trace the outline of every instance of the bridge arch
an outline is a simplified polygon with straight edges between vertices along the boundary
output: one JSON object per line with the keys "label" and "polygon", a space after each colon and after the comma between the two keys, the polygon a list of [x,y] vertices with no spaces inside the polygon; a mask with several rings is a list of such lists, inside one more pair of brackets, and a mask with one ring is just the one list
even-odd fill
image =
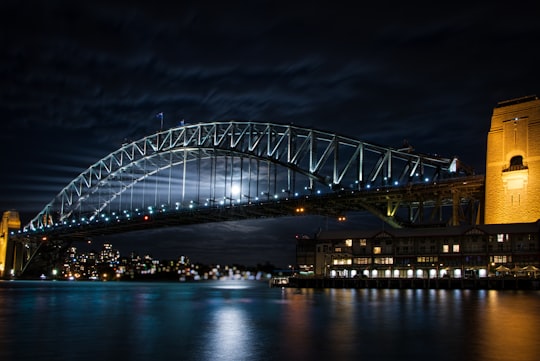
{"label": "bridge arch", "polygon": [[409,148],[398,149],[376,145],[333,133],[290,125],[268,123],[228,121],[185,125],[156,133],[126,144],[93,164],[69,183],[23,229],[34,230],[62,224],[99,221],[100,217],[128,217],[141,210],[173,209],[178,210],[205,207],[221,207],[233,203],[272,202],[284,198],[365,189],[435,181],[459,172],[457,159],[416,153]]}

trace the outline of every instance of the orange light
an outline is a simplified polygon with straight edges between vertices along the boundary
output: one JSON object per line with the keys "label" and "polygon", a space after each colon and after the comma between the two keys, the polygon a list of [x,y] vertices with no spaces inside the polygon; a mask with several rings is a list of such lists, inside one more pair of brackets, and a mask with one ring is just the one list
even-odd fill
{"label": "orange light", "polygon": [[144,218],[145,221],[149,220],[149,216],[147,215],[145,215]]}

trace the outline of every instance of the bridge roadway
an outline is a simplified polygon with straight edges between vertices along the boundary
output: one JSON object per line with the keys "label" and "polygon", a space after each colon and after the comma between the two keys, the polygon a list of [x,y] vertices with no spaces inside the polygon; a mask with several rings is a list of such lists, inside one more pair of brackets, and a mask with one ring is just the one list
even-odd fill
{"label": "bridge roadway", "polygon": [[[340,191],[319,195],[312,195],[276,200],[208,207],[198,207],[191,209],[176,211],[164,211],[156,210],[152,213],[140,213],[128,219],[108,220],[98,219],[92,222],[45,227],[34,231],[20,232],[11,236],[15,242],[32,243],[53,239],[67,241],[82,240],[97,236],[166,227],[191,225],[204,223],[287,216],[316,215],[337,216],[354,211],[368,211],[394,227],[406,227],[415,224],[475,224],[484,196],[484,176],[475,176],[451,178],[434,182],[373,188],[359,191]],[[443,212],[443,209],[450,209],[450,212]]]}

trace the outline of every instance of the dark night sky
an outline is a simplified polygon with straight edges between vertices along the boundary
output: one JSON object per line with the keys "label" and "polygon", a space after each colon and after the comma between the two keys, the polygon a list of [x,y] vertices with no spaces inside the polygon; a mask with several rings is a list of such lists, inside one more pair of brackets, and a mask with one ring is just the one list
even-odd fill
{"label": "dark night sky", "polygon": [[[357,2],[355,7],[331,3],[259,1],[237,2],[178,1],[176,5],[149,0],[145,5],[132,1],[21,1],[3,0],[0,4],[0,90],[2,175],[0,179],[0,208],[20,210],[23,224],[40,211],[63,187],[90,165],[118,148],[124,139],[137,139],[155,132],[161,126],[154,114],[164,112],[164,128],[176,126],[183,119],[188,122],[247,120],[293,124],[350,135],[364,141],[397,147],[407,138],[417,151],[459,157],[483,174],[486,138],[493,108],[498,101],[540,93],[540,29],[538,1],[478,1],[464,7],[440,2]],[[295,233],[314,233],[324,220],[306,217],[304,223],[289,219],[209,225],[132,238],[129,244],[119,239],[112,244],[161,256],[185,254],[201,262],[237,262],[251,264],[267,261],[280,265],[293,262]],[[271,239],[268,229],[280,229],[280,233]]]}

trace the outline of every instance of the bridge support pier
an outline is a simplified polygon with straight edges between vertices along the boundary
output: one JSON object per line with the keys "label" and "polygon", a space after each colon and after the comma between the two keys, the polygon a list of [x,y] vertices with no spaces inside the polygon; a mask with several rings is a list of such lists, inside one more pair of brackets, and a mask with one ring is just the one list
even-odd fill
{"label": "bridge support pier", "polygon": [[[16,269],[22,269],[22,258],[21,256],[22,250],[20,245],[16,244],[9,239],[9,232],[12,230],[20,230],[20,222],[19,213],[16,211],[5,211],[3,214],[0,226],[0,278],[7,278],[14,273]],[[16,268],[18,264],[19,268]]]}

